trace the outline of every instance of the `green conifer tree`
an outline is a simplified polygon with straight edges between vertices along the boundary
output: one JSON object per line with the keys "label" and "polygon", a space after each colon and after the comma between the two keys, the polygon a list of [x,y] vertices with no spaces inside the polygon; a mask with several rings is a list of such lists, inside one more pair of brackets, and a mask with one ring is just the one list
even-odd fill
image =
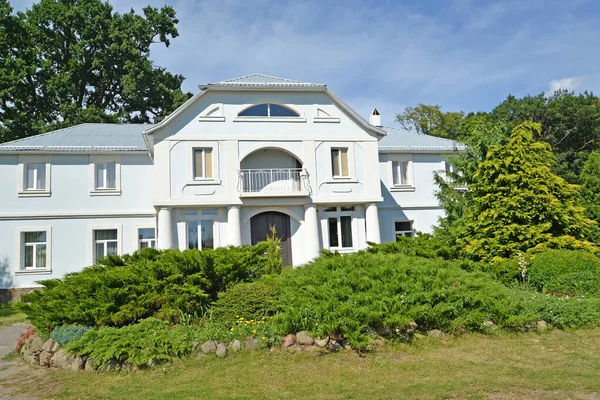
{"label": "green conifer tree", "polygon": [[467,194],[467,207],[463,225],[457,227],[458,244],[464,246],[466,252],[475,259],[490,260],[498,257],[508,258],[531,249],[541,249],[546,247],[597,250],[591,242],[584,240],[590,235],[594,222],[585,216],[585,209],[580,204],[580,186],[570,184],[552,172],[551,168],[557,162],[547,142],[534,142],[533,137],[541,133],[541,124],[527,121],[514,128],[507,144],[492,147],[474,175],[472,183]]}
{"label": "green conifer tree", "polygon": [[[583,168],[580,178],[582,189],[582,198],[588,217],[597,222],[600,222],[600,152],[597,151],[590,154]],[[600,244],[600,228],[597,224],[593,229],[592,239],[596,244]]]}

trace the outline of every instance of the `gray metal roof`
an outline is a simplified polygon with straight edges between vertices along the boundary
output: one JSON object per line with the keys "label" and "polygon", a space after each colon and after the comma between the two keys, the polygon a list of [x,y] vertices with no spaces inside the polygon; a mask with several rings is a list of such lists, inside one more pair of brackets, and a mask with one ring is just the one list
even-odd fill
{"label": "gray metal roof", "polygon": [[393,127],[384,127],[382,128],[388,134],[380,140],[378,144],[380,153],[391,152],[450,152],[457,150],[463,150],[467,147],[460,143],[452,140],[416,133],[401,128]]}
{"label": "gray metal roof", "polygon": [[205,85],[209,87],[325,87],[326,85],[299,81],[278,77],[261,74],[251,74],[245,76],[209,84]]}
{"label": "gray metal roof", "polygon": [[142,131],[149,128],[151,124],[118,124],[96,123],[86,123],[78,125],[0,144],[0,152],[21,152],[25,151],[44,152],[101,152],[105,153],[124,152],[146,152],[147,148],[143,138]]}

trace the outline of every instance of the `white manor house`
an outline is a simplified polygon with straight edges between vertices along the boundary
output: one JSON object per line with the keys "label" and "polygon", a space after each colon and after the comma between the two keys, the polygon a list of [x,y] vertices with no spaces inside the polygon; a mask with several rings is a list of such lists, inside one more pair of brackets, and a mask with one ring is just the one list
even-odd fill
{"label": "white manor house", "polygon": [[415,231],[429,232],[443,213],[435,196],[434,172],[448,168],[447,157],[461,146],[453,141],[381,126],[377,109],[367,122],[325,86],[256,74],[200,86],[200,92],[157,125],[121,124],[84,124],[6,143],[0,145],[0,289],[35,287],[38,280],[60,277],[93,264],[96,259],[110,254],[129,254],[143,247],[197,249],[256,243],[265,239],[271,225],[282,238],[282,253],[286,263],[298,266],[318,257],[322,248],[346,253],[367,247],[367,242],[393,242],[398,235],[412,235]]}

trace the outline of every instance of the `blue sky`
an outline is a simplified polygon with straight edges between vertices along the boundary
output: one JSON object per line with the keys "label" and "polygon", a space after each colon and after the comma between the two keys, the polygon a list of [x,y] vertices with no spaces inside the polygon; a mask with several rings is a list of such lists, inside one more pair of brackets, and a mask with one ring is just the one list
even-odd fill
{"label": "blue sky", "polygon": [[[375,106],[381,111],[384,124],[392,124],[395,115],[408,106],[420,103],[441,105],[444,110],[490,110],[510,93],[519,96],[551,91],[560,87],[578,92],[585,90],[600,93],[600,49],[597,44],[600,37],[600,2],[591,0],[526,0],[512,1],[454,0],[403,1],[381,0],[294,0],[224,0],[220,1],[140,0],[120,1],[114,0],[110,2],[119,11],[126,11],[131,7],[140,12],[142,7],[149,4],[159,7],[165,4],[173,6],[178,14],[180,36],[167,48],[156,44],[152,57],[156,64],[187,77],[183,88],[195,93],[199,84],[227,79],[252,73],[260,73],[325,84],[366,117]],[[17,11],[29,7],[33,1],[12,1]]]}

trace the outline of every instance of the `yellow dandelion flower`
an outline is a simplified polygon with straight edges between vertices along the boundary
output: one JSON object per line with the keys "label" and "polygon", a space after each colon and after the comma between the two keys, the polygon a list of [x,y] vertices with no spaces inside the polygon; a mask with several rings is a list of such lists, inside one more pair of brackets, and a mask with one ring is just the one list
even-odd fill
{"label": "yellow dandelion flower", "polygon": [[263,335],[262,340],[266,340],[266,337],[264,336]]}
{"label": "yellow dandelion flower", "polygon": [[256,333],[257,331],[258,330],[254,329],[253,328],[252,333]]}
{"label": "yellow dandelion flower", "polygon": [[242,317],[240,317],[239,320],[242,321],[245,319]]}

